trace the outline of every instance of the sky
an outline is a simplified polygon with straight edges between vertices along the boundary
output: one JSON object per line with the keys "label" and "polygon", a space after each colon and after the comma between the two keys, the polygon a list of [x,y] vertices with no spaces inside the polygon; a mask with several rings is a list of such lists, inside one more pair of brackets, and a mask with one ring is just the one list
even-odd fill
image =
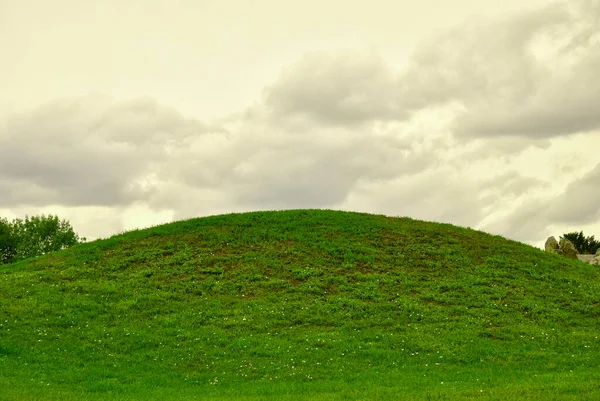
{"label": "sky", "polygon": [[469,227],[540,247],[548,237],[574,231],[600,236],[600,0],[453,0],[369,0],[215,0],[0,0],[0,216],[10,219],[52,213],[70,221],[76,232],[89,240],[172,221],[224,213],[305,208],[335,209],[408,217]]}

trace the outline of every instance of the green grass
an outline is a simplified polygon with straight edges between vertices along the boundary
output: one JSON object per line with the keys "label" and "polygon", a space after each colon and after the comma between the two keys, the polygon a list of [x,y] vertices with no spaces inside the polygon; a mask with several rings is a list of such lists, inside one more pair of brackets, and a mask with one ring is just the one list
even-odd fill
{"label": "green grass", "polygon": [[385,400],[389,399],[564,400],[600,399],[600,271],[597,267],[544,252],[530,246],[466,228],[402,218],[324,210],[301,210],[234,214],[188,220],[114,236],[0,268],[0,400],[163,400],[167,399],[250,400]]}

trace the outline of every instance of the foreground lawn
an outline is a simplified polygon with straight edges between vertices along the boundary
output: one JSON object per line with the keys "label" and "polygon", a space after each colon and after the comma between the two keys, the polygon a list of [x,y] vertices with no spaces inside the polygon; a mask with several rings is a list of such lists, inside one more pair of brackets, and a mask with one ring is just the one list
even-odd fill
{"label": "foreground lawn", "polygon": [[544,252],[526,245],[470,229],[409,219],[332,211],[302,210],[235,214],[189,220],[119,235],[19,263],[0,266],[0,400],[93,400],[182,399],[235,400],[476,399],[481,400],[532,399],[565,400],[600,399],[600,271],[597,267]]}

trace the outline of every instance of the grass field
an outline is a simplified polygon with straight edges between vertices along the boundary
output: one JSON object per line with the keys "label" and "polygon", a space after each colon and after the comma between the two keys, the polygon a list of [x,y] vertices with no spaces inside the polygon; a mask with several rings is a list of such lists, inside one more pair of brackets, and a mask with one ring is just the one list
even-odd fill
{"label": "grass field", "polygon": [[114,236],[15,264],[0,266],[0,400],[230,400],[360,400],[414,399],[421,400],[472,399],[481,400],[600,400],[600,270],[594,266],[557,256],[517,242],[465,228],[410,219],[323,210],[298,210],[224,215],[188,220]]}

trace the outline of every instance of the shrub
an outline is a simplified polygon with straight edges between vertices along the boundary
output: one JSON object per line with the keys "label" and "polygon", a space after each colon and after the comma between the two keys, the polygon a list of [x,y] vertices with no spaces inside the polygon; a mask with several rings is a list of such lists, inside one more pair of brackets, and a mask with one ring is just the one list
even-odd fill
{"label": "shrub", "polygon": [[567,233],[562,236],[572,242],[575,247],[580,254],[594,254],[600,247],[600,241],[595,240],[593,235],[589,237],[585,237],[582,231],[578,233],[576,232]]}

